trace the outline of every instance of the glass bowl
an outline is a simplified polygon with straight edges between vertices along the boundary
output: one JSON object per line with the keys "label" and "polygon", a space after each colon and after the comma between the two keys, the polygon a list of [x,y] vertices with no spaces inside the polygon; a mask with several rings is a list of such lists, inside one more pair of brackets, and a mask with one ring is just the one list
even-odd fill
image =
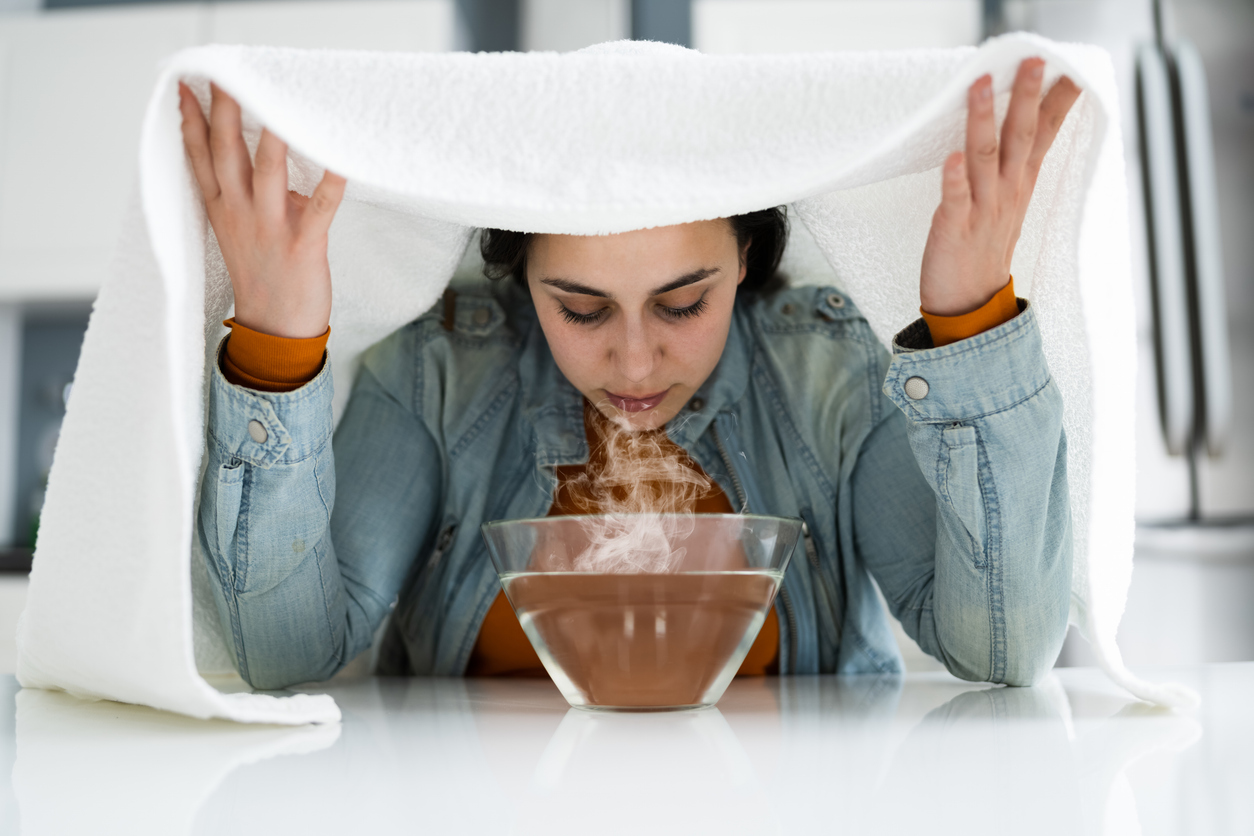
{"label": "glass bowl", "polygon": [[700,708],[717,702],[746,656],[768,614],[801,531],[800,519],[750,515],[616,514],[554,517],[486,523],[481,527],[504,591],[542,663],[569,703],[578,708],[629,711]]}

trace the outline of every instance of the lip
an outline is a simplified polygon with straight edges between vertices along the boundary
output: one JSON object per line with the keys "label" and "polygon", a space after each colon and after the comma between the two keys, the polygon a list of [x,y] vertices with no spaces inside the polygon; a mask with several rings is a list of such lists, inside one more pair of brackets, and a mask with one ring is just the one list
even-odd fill
{"label": "lip", "polygon": [[670,389],[655,394],[639,397],[633,397],[620,395],[606,391],[606,397],[615,407],[625,412],[632,413],[645,411],[653,408],[660,404]]}

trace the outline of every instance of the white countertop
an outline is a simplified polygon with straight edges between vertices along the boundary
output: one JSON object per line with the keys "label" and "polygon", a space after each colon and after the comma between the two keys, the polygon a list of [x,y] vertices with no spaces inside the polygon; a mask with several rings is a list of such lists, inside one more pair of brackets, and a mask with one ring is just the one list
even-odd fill
{"label": "white countertop", "polygon": [[670,714],[609,715],[570,710],[548,681],[415,679],[350,681],[330,689],[345,712],[342,725],[289,729],[197,721],[144,708],[18,689],[12,677],[0,677],[0,833],[49,834],[320,833],[579,834],[742,834],[889,833],[1254,834],[1254,662],[1162,672],[1199,689],[1205,702],[1196,712],[1174,713],[1133,701],[1093,669],[1062,669],[1033,689],[989,688],[934,673],[895,677],[737,679],[716,709]]}

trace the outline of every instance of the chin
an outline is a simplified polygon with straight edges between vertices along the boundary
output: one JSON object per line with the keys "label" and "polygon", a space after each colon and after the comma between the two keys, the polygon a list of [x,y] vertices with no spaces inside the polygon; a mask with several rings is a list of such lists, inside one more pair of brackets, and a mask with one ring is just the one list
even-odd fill
{"label": "chin", "polygon": [[662,404],[655,408],[642,413],[636,413],[627,415],[631,428],[640,431],[659,429],[675,416],[674,410],[666,409]]}
{"label": "chin", "polygon": [[654,408],[639,412],[626,412],[605,404],[598,407],[612,421],[633,431],[646,431],[660,428],[677,415],[678,411],[667,403],[663,402]]}

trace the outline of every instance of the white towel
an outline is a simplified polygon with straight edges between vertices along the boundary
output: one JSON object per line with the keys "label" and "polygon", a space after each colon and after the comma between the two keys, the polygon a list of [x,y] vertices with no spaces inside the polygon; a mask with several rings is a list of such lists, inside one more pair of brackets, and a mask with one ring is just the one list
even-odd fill
{"label": "white towel", "polygon": [[329,238],[335,297],[330,348],[338,393],[347,393],[359,352],[432,305],[447,282],[476,226],[591,235],[692,221],[790,203],[882,341],[917,316],[917,275],[946,154],[963,147],[966,87],[984,72],[992,72],[1000,114],[1019,60],[1032,54],[1047,58],[1046,85],[1065,72],[1085,89],[1046,160],[1012,265],[1017,287],[1037,308],[1050,367],[1065,397],[1075,537],[1072,621],[1084,629],[1108,673],[1133,694],[1153,702],[1186,706],[1197,699],[1188,689],[1140,681],[1124,668],[1113,640],[1130,580],[1133,534],[1133,323],[1122,156],[1113,68],[1102,50],[1013,34],[967,49],[716,57],[662,44],[621,42],[566,54],[391,54],[209,46],[177,53],[165,66],[147,110],[141,142],[140,198],[91,319],[49,484],[28,605],[18,630],[21,684],[155,706],[196,716],[279,723],[334,722],[339,711],[328,696],[221,695],[199,675],[225,658],[194,542],[194,517],[204,441],[205,372],[231,304],[230,286],[183,154],[175,80],[186,77],[204,100],[210,78],[243,104],[250,147],[263,123],[291,144],[293,186],[307,195],[325,165],[349,178],[348,191]]}

